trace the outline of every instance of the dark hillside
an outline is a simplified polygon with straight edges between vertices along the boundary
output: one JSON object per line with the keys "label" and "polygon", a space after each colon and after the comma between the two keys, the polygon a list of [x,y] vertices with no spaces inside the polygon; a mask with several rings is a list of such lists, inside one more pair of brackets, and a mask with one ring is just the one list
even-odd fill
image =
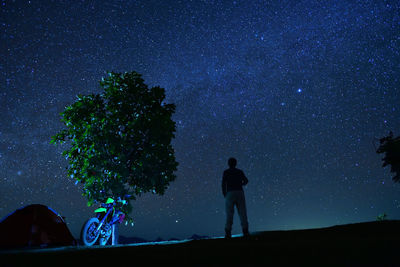
{"label": "dark hillside", "polygon": [[329,266],[400,266],[399,248],[400,240],[400,221],[383,221],[342,225],[318,229],[283,231],[270,231],[254,233],[248,238],[235,238],[231,240],[219,239],[211,239],[195,240],[182,243],[163,245],[146,245],[132,246],[128,245],[114,247],[76,248],[72,247],[31,251],[3,251],[0,255],[0,266],[44,266],[56,263],[57,266],[111,266],[115,264],[119,266],[149,266],[154,265],[193,266],[265,266],[266,264],[300,266],[310,265]]}

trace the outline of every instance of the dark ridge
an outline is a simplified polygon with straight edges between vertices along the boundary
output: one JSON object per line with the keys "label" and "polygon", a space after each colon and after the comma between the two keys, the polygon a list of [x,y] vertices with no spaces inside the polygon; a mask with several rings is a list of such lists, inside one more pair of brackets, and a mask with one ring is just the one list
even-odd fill
{"label": "dark ridge", "polygon": [[252,233],[249,238],[238,237],[228,240],[223,238],[194,240],[164,245],[158,244],[147,244],[135,246],[115,246],[83,248],[79,247],[70,247],[32,251],[0,251],[0,266],[44,266],[45,263],[56,262],[58,266],[82,266],[111,266],[117,262],[122,266],[151,266],[155,265],[194,266],[311,266],[400,266],[398,247],[400,240],[400,221],[380,221],[340,225],[326,228],[283,231],[269,231]]}
{"label": "dark ridge", "polygon": [[143,243],[148,242],[148,241],[142,238],[136,237],[127,237],[120,235],[118,239],[118,243],[121,244],[128,244]]}
{"label": "dark ridge", "polygon": [[211,238],[208,236],[203,236],[195,234],[193,235],[188,239],[194,240],[207,239]]}

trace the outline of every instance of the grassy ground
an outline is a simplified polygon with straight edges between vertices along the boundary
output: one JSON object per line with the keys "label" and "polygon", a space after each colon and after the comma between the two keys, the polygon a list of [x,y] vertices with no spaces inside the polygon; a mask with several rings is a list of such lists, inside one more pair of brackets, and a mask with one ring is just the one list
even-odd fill
{"label": "grassy ground", "polygon": [[165,265],[178,266],[295,266],[400,266],[400,221],[384,221],[344,225],[318,229],[285,231],[270,231],[254,233],[248,238],[218,239],[196,240],[183,243],[164,245],[153,245],[83,248],[65,248],[38,250],[4,251],[0,252],[0,266],[133,266],[161,266]]}

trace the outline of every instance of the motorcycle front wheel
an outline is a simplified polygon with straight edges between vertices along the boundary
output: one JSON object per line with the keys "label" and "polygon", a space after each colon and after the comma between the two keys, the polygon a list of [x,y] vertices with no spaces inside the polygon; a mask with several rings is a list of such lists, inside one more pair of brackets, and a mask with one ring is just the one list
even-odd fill
{"label": "motorcycle front wheel", "polygon": [[92,246],[97,240],[99,236],[100,232],[101,231],[97,231],[98,225],[99,227],[99,222],[98,218],[90,218],[90,219],[86,221],[86,222],[82,228],[81,233],[81,239],[84,245],[88,246]]}

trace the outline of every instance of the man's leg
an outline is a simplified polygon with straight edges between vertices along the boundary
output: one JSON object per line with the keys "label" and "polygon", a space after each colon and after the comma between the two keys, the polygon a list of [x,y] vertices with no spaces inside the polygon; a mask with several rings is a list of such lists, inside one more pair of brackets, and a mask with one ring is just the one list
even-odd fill
{"label": "man's leg", "polygon": [[244,192],[240,192],[237,201],[237,206],[238,212],[241,222],[241,224],[244,236],[248,236],[249,235],[248,226],[247,212],[246,208],[245,197]]}
{"label": "man's leg", "polygon": [[231,231],[233,222],[234,210],[234,200],[233,195],[231,192],[227,192],[225,199],[226,216],[225,235],[226,238],[230,238],[231,236]]}

